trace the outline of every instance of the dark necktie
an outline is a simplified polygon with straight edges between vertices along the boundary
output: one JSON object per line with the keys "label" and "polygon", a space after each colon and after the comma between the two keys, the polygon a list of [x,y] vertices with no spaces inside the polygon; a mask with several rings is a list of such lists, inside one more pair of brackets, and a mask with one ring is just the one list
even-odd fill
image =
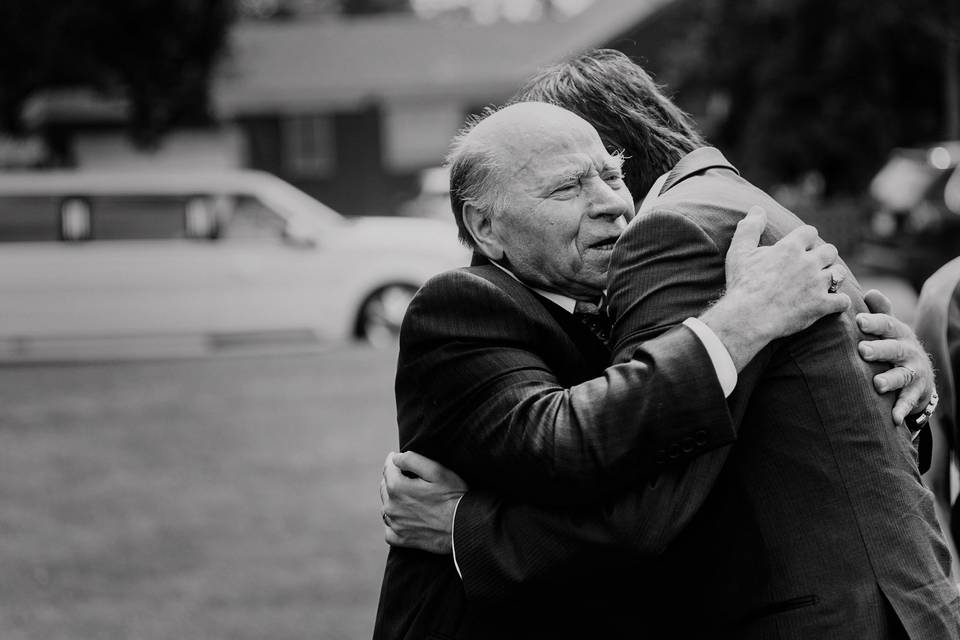
{"label": "dark necktie", "polygon": [[582,301],[577,301],[573,314],[573,317],[586,326],[604,345],[608,344],[610,329],[610,322],[604,306]]}

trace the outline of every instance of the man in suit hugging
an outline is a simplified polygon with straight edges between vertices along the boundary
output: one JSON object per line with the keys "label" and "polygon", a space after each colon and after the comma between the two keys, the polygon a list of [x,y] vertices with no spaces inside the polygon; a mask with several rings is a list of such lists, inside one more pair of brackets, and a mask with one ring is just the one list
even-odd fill
{"label": "man in suit hugging", "polygon": [[[950,590],[929,496],[919,483],[909,431],[890,420],[907,412],[873,393],[873,370],[856,356],[857,312],[867,311],[858,288],[828,244],[740,177],[715,149],[677,149],[645,210],[623,231],[635,204],[623,180],[621,163],[584,119],[548,104],[515,104],[484,119],[454,144],[450,191],[461,233],[479,255],[475,266],[440,276],[426,285],[411,304],[402,333],[396,388],[401,445],[451,466],[472,488],[467,494],[456,476],[415,455],[392,460],[421,479],[405,479],[388,463],[394,494],[384,496],[388,541],[416,547],[391,549],[378,614],[376,637],[890,637],[956,637],[956,592]],[[613,318],[613,366],[602,340],[576,318],[578,303],[596,303],[607,285]],[[928,367],[921,384],[908,385],[907,405],[930,392]],[[771,222],[758,249],[765,214],[745,212],[757,203],[769,211]],[[403,491],[427,504],[425,509],[405,509]],[[914,346],[905,368],[920,370],[923,357]],[[629,160],[649,151],[620,143]],[[899,370],[880,380],[912,382]]]}

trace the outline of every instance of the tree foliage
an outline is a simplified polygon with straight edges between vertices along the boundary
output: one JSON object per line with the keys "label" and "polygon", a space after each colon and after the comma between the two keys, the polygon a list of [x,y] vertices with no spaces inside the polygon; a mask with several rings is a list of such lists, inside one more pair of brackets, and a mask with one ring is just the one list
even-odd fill
{"label": "tree foliage", "polygon": [[948,4],[957,0],[843,0],[701,0],[695,21],[675,47],[685,68],[671,68],[666,75],[681,94],[702,96],[707,105],[705,122],[709,138],[725,150],[746,173],[763,185],[793,180],[813,170],[823,174],[830,192],[860,192],[892,147],[936,141],[945,135],[945,56],[947,39],[960,36]]}
{"label": "tree foliage", "polygon": [[234,4],[233,0],[42,0],[4,0],[0,5],[0,39],[4,44],[4,55],[0,57],[0,130],[16,133],[23,129],[22,112],[24,104],[41,90],[70,87],[92,87],[103,94],[123,96],[129,101],[129,124],[135,140],[148,144],[173,125],[205,121],[208,117],[209,80],[219,54],[223,51]]}

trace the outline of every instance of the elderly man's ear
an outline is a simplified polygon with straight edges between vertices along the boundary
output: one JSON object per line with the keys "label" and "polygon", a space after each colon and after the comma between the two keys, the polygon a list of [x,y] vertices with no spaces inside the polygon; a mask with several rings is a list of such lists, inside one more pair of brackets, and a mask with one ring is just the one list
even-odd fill
{"label": "elderly man's ear", "polygon": [[465,204],[463,208],[463,221],[474,240],[479,252],[491,260],[498,261],[502,260],[504,255],[504,249],[493,227],[492,215],[482,211],[472,204]]}

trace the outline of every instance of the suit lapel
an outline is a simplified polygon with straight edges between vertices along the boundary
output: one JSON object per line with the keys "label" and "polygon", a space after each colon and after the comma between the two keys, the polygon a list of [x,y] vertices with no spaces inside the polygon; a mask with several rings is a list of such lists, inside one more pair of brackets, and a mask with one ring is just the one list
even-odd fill
{"label": "suit lapel", "polygon": [[712,168],[725,168],[739,174],[735,167],[729,163],[720,151],[712,147],[702,147],[689,153],[680,160],[669,173],[667,178],[658,195],[661,195],[690,176],[701,173]]}
{"label": "suit lapel", "polygon": [[577,356],[572,360],[561,355],[568,349],[554,349],[553,355],[559,358],[554,365],[565,372],[563,378],[581,381],[595,376],[610,364],[611,354],[608,347],[601,342],[590,330],[560,306],[545,298],[489,262],[486,258],[475,254],[471,266],[482,268],[474,270],[477,274],[511,295],[534,315],[540,307],[552,318],[558,334],[563,336],[569,347]]}

